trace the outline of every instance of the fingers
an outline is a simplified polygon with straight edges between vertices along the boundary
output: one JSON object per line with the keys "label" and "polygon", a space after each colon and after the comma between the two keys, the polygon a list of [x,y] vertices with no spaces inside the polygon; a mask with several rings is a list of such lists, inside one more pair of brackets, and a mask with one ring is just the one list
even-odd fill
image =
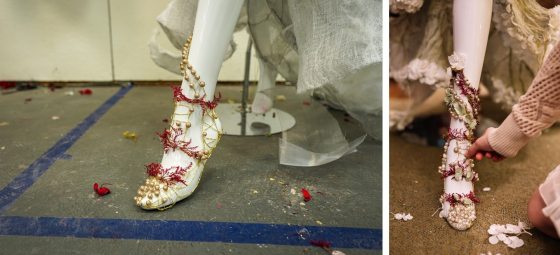
{"label": "fingers", "polygon": [[480,161],[481,160],[483,159],[483,154],[479,152],[477,152],[475,156],[476,160]]}
{"label": "fingers", "polygon": [[495,152],[483,151],[479,151],[478,153],[477,151],[474,158],[479,161],[480,161],[485,158],[491,159],[492,161],[497,162],[502,160],[506,158],[505,157]]}
{"label": "fingers", "polygon": [[472,158],[476,156],[477,156],[477,160],[481,160],[482,159],[478,159],[478,155],[477,155],[479,151],[478,141],[476,141],[476,142],[472,144],[465,155],[466,158]]}

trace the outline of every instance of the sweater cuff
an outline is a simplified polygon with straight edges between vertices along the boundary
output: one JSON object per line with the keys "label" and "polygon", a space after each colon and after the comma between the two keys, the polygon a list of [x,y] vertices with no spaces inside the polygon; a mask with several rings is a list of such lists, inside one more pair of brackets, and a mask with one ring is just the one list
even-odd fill
{"label": "sweater cuff", "polygon": [[493,150],[499,153],[505,157],[512,157],[517,155],[518,151],[526,145],[529,141],[530,137],[524,134],[516,122],[512,114],[510,114],[498,128],[493,130],[489,134],[488,141]]}

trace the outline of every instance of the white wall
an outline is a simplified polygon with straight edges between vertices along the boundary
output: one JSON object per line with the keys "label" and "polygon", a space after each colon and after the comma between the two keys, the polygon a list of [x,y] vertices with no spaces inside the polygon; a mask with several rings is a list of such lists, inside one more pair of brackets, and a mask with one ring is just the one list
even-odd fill
{"label": "white wall", "polygon": [[[150,59],[147,44],[154,28],[158,26],[155,20],[156,16],[166,7],[168,1],[138,0],[0,0],[0,80],[76,81],[101,81],[120,80],[179,80],[179,76],[157,67]],[[238,81],[243,79],[245,51],[249,34],[245,31],[241,31],[233,35],[239,48],[230,59],[225,62],[218,78],[223,81]],[[251,79],[256,80],[258,76],[258,64],[253,56],[251,72]],[[160,34],[160,43],[169,49],[173,49],[170,43],[166,42],[164,34]],[[109,22],[111,21],[113,49],[113,57],[111,57]],[[111,17],[109,19],[109,7],[110,2]],[[111,66],[111,60],[114,65],[114,73]]]}

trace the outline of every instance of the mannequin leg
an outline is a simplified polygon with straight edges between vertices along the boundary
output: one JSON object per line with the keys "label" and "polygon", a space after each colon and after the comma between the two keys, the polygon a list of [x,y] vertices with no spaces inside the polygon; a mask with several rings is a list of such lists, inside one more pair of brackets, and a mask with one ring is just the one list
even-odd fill
{"label": "mannequin leg", "polygon": [[164,153],[161,163],[153,163],[146,165],[148,176],[146,183],[139,188],[135,201],[137,205],[144,209],[165,209],[193,193],[199,182],[206,161],[210,157],[222,134],[221,124],[214,110],[217,101],[213,98],[219,71],[243,3],[243,0],[215,0],[213,1],[200,1],[197,9],[196,20],[192,38],[188,39],[183,49],[183,61],[180,66],[183,71],[183,79],[181,87],[174,89],[175,108],[170,127],[159,134],[163,145]]}
{"label": "mannequin leg", "polygon": [[454,48],[455,53],[450,58],[452,74],[452,81],[446,92],[446,102],[452,116],[449,133],[441,166],[439,170],[444,180],[444,193],[441,198],[442,210],[440,216],[445,217],[452,227],[459,230],[464,230],[470,228],[476,218],[475,204],[478,200],[475,196],[473,182],[479,179],[474,169],[473,160],[467,159],[464,155],[470,146],[474,137],[474,129],[478,123],[478,111],[479,107],[478,90],[482,67],[488,38],[492,7],[492,0],[454,0],[453,12]]}
{"label": "mannequin leg", "polygon": [[258,57],[259,63],[259,69],[260,73],[257,88],[254,99],[252,105],[252,113],[265,113],[271,109],[273,105],[273,100],[267,95],[263,92],[269,89],[273,88],[276,82],[277,72],[274,68],[270,67],[265,61]]}

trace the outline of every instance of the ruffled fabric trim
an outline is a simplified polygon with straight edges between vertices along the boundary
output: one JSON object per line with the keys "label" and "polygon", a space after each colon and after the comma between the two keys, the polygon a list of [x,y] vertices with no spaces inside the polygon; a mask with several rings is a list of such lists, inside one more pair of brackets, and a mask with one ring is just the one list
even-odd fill
{"label": "ruffled fabric trim", "polygon": [[522,95],[522,93],[518,91],[511,87],[507,87],[503,81],[494,77],[491,77],[492,82],[494,91],[493,90],[492,97],[493,101],[498,104],[501,105],[504,110],[511,110],[513,106],[518,103],[519,99]]}
{"label": "ruffled fabric trim", "polygon": [[394,79],[401,84],[405,84],[411,81],[418,81],[423,84],[430,85],[434,85],[440,87],[445,87],[448,82],[450,77],[446,70],[435,63],[427,60],[421,59],[416,58],[411,61],[405,66],[398,70],[390,72],[390,77]]}
{"label": "ruffled fabric trim", "polygon": [[392,110],[389,113],[389,128],[392,130],[404,130],[408,124],[412,122],[414,117],[410,116],[407,112]]}
{"label": "ruffled fabric trim", "polygon": [[545,203],[546,207],[542,209],[543,214],[551,219],[555,227],[557,232],[560,232],[560,164],[550,173],[543,184],[539,188],[539,192]]}
{"label": "ruffled fabric trim", "polygon": [[[503,40],[503,44],[507,47],[511,47],[515,55],[528,62],[536,56],[542,61],[550,44],[556,44],[559,25],[559,19],[557,15],[548,11],[534,3],[525,2],[526,6],[522,6],[515,0],[495,0],[493,6],[493,12],[492,19],[495,29],[499,31]],[[525,22],[525,20],[531,20],[531,22]]]}
{"label": "ruffled fabric trim", "polygon": [[393,13],[414,13],[416,12],[422,7],[424,0],[390,0],[390,12]]}

